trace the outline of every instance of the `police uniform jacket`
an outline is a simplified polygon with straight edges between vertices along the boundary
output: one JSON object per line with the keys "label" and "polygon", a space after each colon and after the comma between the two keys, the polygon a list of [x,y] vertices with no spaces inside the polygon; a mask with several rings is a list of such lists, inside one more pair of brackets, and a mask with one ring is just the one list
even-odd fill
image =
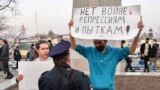
{"label": "police uniform jacket", "polygon": [[38,83],[39,87],[39,90],[89,90],[89,80],[87,76],[82,72],[72,69],[71,68],[70,66],[64,63],[58,63],[60,64],[56,64],[54,68],[50,71],[48,71],[42,74],[40,78]]}

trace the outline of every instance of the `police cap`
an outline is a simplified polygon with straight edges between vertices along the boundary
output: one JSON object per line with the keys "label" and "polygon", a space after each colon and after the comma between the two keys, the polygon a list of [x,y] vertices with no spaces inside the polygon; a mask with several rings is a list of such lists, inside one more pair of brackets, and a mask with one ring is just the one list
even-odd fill
{"label": "police cap", "polygon": [[49,55],[51,57],[56,56],[65,52],[68,51],[71,46],[70,42],[68,41],[62,40],[57,44],[50,50]]}

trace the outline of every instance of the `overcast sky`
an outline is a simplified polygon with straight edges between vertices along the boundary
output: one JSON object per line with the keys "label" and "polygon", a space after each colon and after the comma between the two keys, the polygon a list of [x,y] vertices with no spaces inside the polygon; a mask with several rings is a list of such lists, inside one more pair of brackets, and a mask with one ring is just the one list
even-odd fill
{"label": "overcast sky", "polygon": [[[48,33],[49,30],[51,30],[54,32],[58,34],[64,34],[68,33],[68,31],[67,24],[71,17],[72,5],[72,0],[19,0],[18,4],[19,4],[18,6],[20,14],[9,21],[13,25],[17,25],[19,26],[24,24],[27,29],[27,34],[30,35],[36,33],[35,22],[35,12],[37,13],[38,29],[39,32],[37,33]],[[149,28],[152,27],[154,31],[155,30],[159,29],[156,27],[160,26],[160,14],[159,9],[160,11],[160,0],[122,0],[122,5],[142,5],[141,11],[143,18],[143,19],[145,26],[144,31],[148,31]]]}
{"label": "overcast sky", "polygon": [[15,25],[22,25],[24,24],[27,29],[27,34],[32,34],[36,33],[35,16],[35,11],[37,15],[38,27],[38,33],[42,34],[44,33],[48,33],[49,30],[51,30],[55,32],[55,33],[62,34],[68,33],[68,31],[67,24],[71,17],[72,5],[72,0],[19,0],[18,4],[19,4],[18,6],[20,14],[12,19],[10,22]]}
{"label": "overcast sky", "polygon": [[158,26],[160,26],[160,0],[122,0],[122,5],[141,5],[141,13],[143,17],[143,21],[145,26],[144,31],[148,32],[148,29],[151,28],[155,31],[153,32],[157,32],[158,30]]}

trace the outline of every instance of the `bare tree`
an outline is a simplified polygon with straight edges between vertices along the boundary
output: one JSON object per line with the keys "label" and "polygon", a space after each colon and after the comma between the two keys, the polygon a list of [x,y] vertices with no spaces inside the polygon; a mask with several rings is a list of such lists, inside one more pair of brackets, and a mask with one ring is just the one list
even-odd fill
{"label": "bare tree", "polygon": [[9,25],[7,25],[7,22],[9,15],[17,15],[17,10],[16,6],[17,4],[17,0],[0,0],[0,31],[5,30],[7,30],[9,27]]}
{"label": "bare tree", "polygon": [[7,39],[9,41],[10,47],[10,48],[13,47],[17,40],[18,38],[18,41],[21,35],[21,31],[20,33],[19,29],[17,29],[14,27],[7,24],[8,23],[8,19],[14,16],[15,15],[17,15],[17,0],[0,0],[0,37],[3,38]]}
{"label": "bare tree", "polygon": [[14,10],[14,6],[16,5],[16,0],[0,0],[0,10],[3,10],[8,8],[12,10]]}
{"label": "bare tree", "polygon": [[18,28],[20,27],[17,28],[13,27],[10,26],[8,29],[1,31],[0,37],[7,39],[9,41],[10,47],[11,48],[17,43],[21,42],[19,41],[21,40],[25,38],[26,38],[26,29],[23,24],[22,27]]}
{"label": "bare tree", "polygon": [[6,24],[7,20],[7,17],[3,15],[0,15],[0,31],[8,29],[10,27]]}

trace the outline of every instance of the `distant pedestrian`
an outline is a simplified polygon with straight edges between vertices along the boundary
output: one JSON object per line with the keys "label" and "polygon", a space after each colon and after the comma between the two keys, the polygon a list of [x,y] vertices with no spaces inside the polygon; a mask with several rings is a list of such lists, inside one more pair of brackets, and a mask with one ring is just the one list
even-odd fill
{"label": "distant pedestrian", "polygon": [[157,47],[157,51],[156,54],[157,52],[156,56],[157,60],[160,59],[160,48],[158,42],[157,44],[157,39],[154,39],[153,42],[156,46]]}
{"label": "distant pedestrian", "polygon": [[32,43],[29,49],[28,54],[29,52],[29,57],[30,61],[33,61],[34,59],[34,52],[35,48],[34,50],[34,44]]}
{"label": "distant pedestrian", "polygon": [[[125,72],[128,72],[128,69],[132,70],[131,71],[131,72],[135,72],[135,70],[133,70],[131,63],[132,65],[132,60],[129,56],[125,58],[126,63]],[[127,47],[125,46],[126,42],[127,41],[123,40],[121,42],[121,48]]]}
{"label": "distant pedestrian", "polygon": [[10,72],[8,63],[9,61],[9,46],[7,40],[3,39],[1,39],[0,42],[2,46],[2,48],[0,58],[2,61],[3,69],[4,73],[8,74],[6,75],[8,76],[3,79],[11,79],[13,76],[14,75]]}
{"label": "distant pedestrian", "polygon": [[15,50],[14,51],[14,60],[16,60],[16,70],[18,67],[18,63],[20,60],[21,58],[22,60],[21,52],[20,54],[19,46],[16,46]]}
{"label": "distant pedestrian", "polygon": [[154,39],[153,38],[151,48],[149,54],[150,63],[149,64],[149,70],[152,71],[152,65],[154,62],[154,70],[156,73],[157,69],[157,54],[158,52],[157,51],[159,47],[156,43],[156,41],[158,40]]}
{"label": "distant pedestrian", "polygon": [[49,46],[49,52],[53,47],[53,45],[51,40],[48,40]]}
{"label": "distant pedestrian", "polygon": [[149,60],[149,54],[151,49],[151,45],[149,44],[149,40],[151,39],[147,38],[146,39],[145,43],[142,44],[140,48],[141,58],[143,61],[144,59],[144,72],[147,72],[145,71],[149,72],[148,62]]}

